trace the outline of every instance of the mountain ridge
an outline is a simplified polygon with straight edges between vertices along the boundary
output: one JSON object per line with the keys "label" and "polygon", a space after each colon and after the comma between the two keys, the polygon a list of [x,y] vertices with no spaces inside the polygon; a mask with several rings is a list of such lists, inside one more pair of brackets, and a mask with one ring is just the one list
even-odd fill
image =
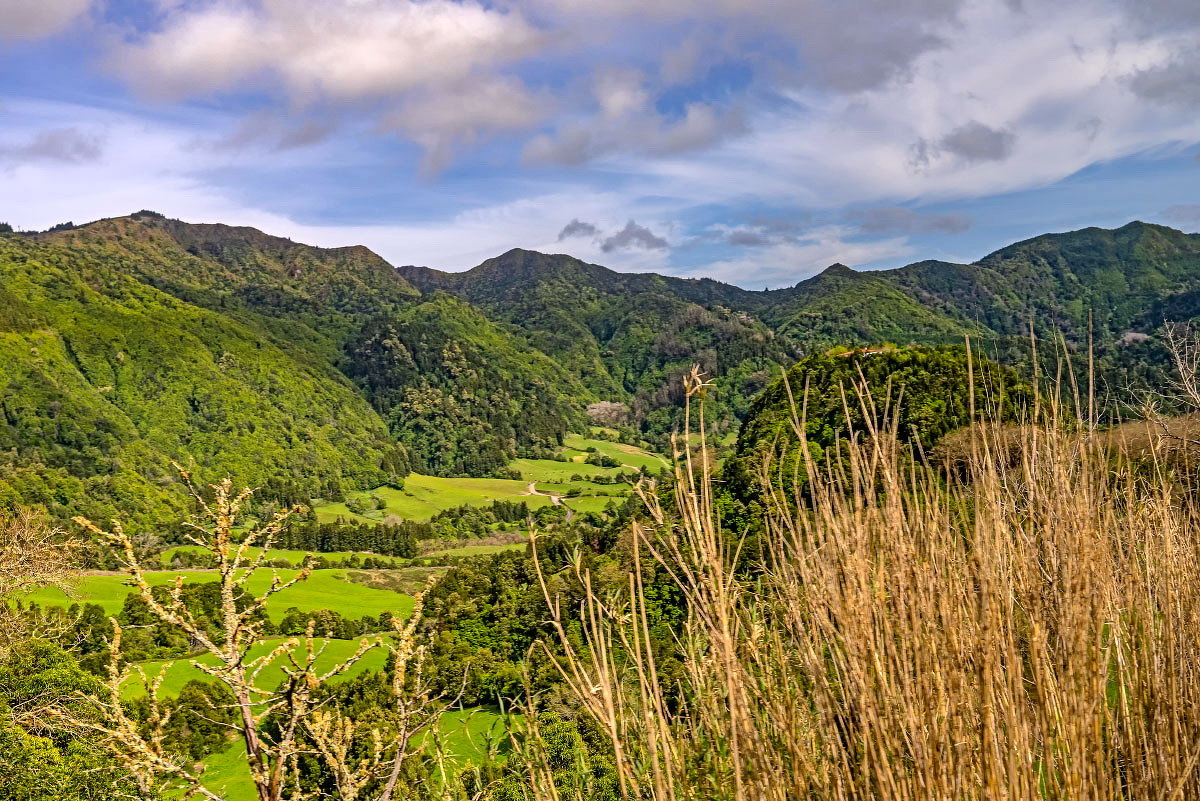
{"label": "mountain ridge", "polygon": [[1200,236],[1146,223],[1041,235],[999,249],[969,265],[928,259],[890,270],[858,271],[837,263],[784,289],[755,291],[718,281],[615,271],[568,256],[513,249],[459,274],[390,264],[363,245],[320,249],[244,227],[183,223],[149,211],[41,233],[0,235],[0,502],[39,503],[59,514],[82,511],[101,520],[118,507],[151,519],[180,504],[169,462],[193,463],[202,474],[296,486],[296,495],[327,496],[401,480],[410,469],[449,475],[494,475],[513,457],[550,454],[566,433],[586,427],[589,404],[624,410],[623,426],[663,448],[681,418],[683,376],[697,363],[716,384],[707,407],[715,434],[734,434],[755,395],[805,354],[883,344],[959,345],[968,337],[1011,365],[1027,358],[1027,326],[1073,350],[1092,343],[1102,383],[1148,385],[1161,378],[1166,358],[1154,334],[1165,325],[1200,318]]}

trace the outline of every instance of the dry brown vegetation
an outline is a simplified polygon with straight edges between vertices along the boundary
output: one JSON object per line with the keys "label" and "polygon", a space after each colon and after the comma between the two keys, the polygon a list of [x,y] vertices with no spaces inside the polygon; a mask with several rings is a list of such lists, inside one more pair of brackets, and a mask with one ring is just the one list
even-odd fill
{"label": "dry brown vegetation", "polygon": [[[578,700],[608,735],[626,797],[661,799],[1200,799],[1200,507],[1160,458],[1160,438],[1146,437],[1134,470],[1119,437],[1094,435],[1078,424],[1037,423],[1016,430],[982,425],[959,437],[965,469],[946,474],[897,447],[884,426],[852,444],[841,472],[815,479],[810,496],[776,504],[764,531],[766,561],[759,571],[736,570],[739,535],[719,526],[703,448],[681,460],[672,513],[650,498],[653,523],[634,527],[635,560],[671,569],[692,605],[681,639],[687,658],[679,692],[658,677],[637,570],[631,573],[626,600],[590,594],[581,615],[587,646],[570,648],[571,609],[552,609],[568,652],[557,664]],[[550,771],[533,760],[532,797],[558,798]],[[1059,410],[1046,410],[1044,420],[1062,420]]]}

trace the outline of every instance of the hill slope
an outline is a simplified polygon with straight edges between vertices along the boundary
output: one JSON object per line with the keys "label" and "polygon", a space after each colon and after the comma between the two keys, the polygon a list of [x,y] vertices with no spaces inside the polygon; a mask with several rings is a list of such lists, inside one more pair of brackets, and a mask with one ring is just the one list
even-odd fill
{"label": "hill slope", "polygon": [[[376,486],[415,467],[447,473],[485,474],[538,447],[553,445],[579,426],[586,393],[564,370],[467,304],[444,294],[424,296],[366,248],[320,249],[228,226],[194,226],[143,213],[52,234],[0,238],[0,503],[42,503],[58,514],[83,511],[101,520],[119,505],[147,521],[180,504],[170,460],[194,465],[203,479],[227,474],[252,485],[274,478],[297,483],[308,495],[337,495],[345,489]],[[363,364],[373,341],[407,354],[407,360]]]}
{"label": "hill slope", "polygon": [[513,250],[461,274],[391,265],[363,247],[314,248],[247,228],[189,224],[142,212],[43,235],[0,234],[0,503],[35,503],[103,518],[119,505],[149,520],[180,504],[169,461],[194,463],[202,478],[228,474],[251,484],[290,482],[297,494],[332,495],[395,480],[413,468],[445,475],[488,475],[519,455],[543,455],[586,424],[584,407],[600,400],[646,436],[662,436],[676,426],[682,398],[678,378],[696,362],[716,378],[714,417],[718,429],[734,429],[757,392],[801,356],[840,346],[957,343],[965,336],[995,344],[988,351],[1016,360],[1028,325],[1077,347],[1094,331],[1100,366],[1115,380],[1153,382],[1163,356],[1155,341],[1129,343],[1126,334],[1200,316],[1200,237],[1145,223],[1041,236],[1004,248],[970,265],[925,260],[896,270],[859,272],[837,265],[788,289],[757,293],[715,281],[620,273],[566,256]]}
{"label": "hill slope", "polygon": [[648,433],[661,434],[673,429],[681,402],[680,377],[695,363],[714,376],[722,390],[714,413],[719,425],[730,426],[744,413],[746,400],[800,352],[796,344],[780,336],[748,311],[762,294],[710,280],[688,280],[657,275],[620,273],[567,256],[514,250],[463,273],[445,273],[424,268],[400,267],[401,273],[417,287],[450,291],[522,333],[532,345],[562,363],[599,399],[629,404],[633,417]]}

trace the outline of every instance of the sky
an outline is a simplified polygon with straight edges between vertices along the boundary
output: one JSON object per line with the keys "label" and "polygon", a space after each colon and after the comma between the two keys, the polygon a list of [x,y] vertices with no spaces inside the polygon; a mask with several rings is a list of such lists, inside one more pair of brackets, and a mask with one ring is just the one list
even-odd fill
{"label": "sky", "polygon": [[1145,220],[1200,231],[1200,2],[1193,0],[367,0],[0,0],[0,219],[26,231],[151,209],[187,221],[246,225],[322,247],[365,244],[393,263],[462,270],[515,247],[569,254],[619,270],[707,276],[753,288],[789,286],[836,262],[873,270],[929,258],[969,262],[1011,242],[1046,232]]}

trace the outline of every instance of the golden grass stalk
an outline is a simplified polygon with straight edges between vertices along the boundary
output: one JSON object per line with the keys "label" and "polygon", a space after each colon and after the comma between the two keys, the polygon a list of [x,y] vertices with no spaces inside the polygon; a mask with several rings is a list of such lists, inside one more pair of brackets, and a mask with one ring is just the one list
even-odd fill
{"label": "golden grass stalk", "polygon": [[[743,532],[724,530],[714,508],[710,460],[704,439],[680,455],[673,510],[664,510],[650,498],[651,525],[633,527],[633,567],[626,598],[600,597],[584,575],[583,646],[566,636],[575,610],[561,608],[544,583],[565,655],[556,662],[581,707],[608,733],[625,797],[652,799],[1031,799],[1200,799],[1200,507],[1151,449],[1135,462],[1084,424],[1059,425],[1059,409],[1050,409],[1015,440],[992,424],[960,436],[958,469],[944,470],[897,444],[883,411],[879,426],[848,443],[837,472],[806,466],[813,483],[804,497],[774,498],[765,529],[762,563],[747,571],[736,559]],[[689,602],[688,624],[678,637],[686,666],[678,694],[660,678],[649,643],[647,610],[640,596],[644,560],[670,571]],[[703,396],[698,376],[689,391]]]}

